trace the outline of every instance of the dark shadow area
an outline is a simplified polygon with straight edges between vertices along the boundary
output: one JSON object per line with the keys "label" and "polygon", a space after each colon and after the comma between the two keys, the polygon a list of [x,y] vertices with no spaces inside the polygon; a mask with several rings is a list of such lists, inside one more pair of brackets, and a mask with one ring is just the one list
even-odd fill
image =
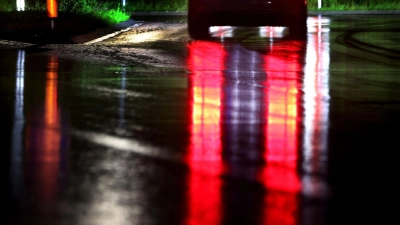
{"label": "dark shadow area", "polygon": [[14,41],[37,44],[71,44],[75,43],[70,38],[80,35],[86,34],[108,26],[109,24],[99,19],[87,15],[73,14],[68,14],[60,13],[58,17],[54,19],[47,18],[46,13],[44,12],[30,11],[28,12],[2,12],[0,16],[0,39]]}

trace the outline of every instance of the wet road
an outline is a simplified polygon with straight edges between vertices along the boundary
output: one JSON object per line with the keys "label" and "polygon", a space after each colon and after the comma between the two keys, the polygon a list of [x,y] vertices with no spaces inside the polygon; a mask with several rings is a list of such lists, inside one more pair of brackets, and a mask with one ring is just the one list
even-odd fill
{"label": "wet road", "polygon": [[[96,61],[86,60],[84,55],[74,58],[46,49],[0,50],[0,127],[6,186],[7,224],[191,224],[249,224],[290,225],[357,224],[377,218],[380,222],[393,216],[390,201],[397,192],[396,184],[398,167],[395,161],[398,145],[400,118],[400,17],[396,15],[310,16],[308,20],[308,37],[306,41],[287,39],[285,28],[213,28],[213,41],[191,41],[183,29],[176,32],[183,35],[173,42],[151,33],[142,41],[124,36],[125,43],[116,42],[117,38],[102,42],[98,46],[109,44],[116,48],[123,48],[131,54],[151,50],[151,54],[140,63]],[[144,62],[161,58],[168,58],[163,66],[148,65]]]}

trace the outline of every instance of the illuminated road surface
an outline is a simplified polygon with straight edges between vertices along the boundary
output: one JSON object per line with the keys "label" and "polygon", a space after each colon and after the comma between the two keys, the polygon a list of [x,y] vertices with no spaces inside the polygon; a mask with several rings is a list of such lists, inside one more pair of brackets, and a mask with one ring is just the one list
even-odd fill
{"label": "illuminated road surface", "polygon": [[[373,218],[389,218],[391,204],[384,203],[395,194],[398,167],[393,161],[399,148],[400,102],[400,18],[395,16],[354,16],[320,17],[308,18],[308,37],[306,41],[288,39],[286,28],[246,28],[212,27],[212,41],[192,41],[187,36],[184,23],[173,34],[164,29],[133,35],[133,32],[89,46],[69,47],[89,49],[74,57],[64,55],[60,46],[48,46],[47,50],[0,50],[0,106],[3,156],[6,174],[6,204],[8,224],[68,224],[79,225],[172,224],[203,225],[208,224],[313,225],[336,224],[360,224]],[[113,56],[113,60],[91,60],[95,48]],[[124,52],[132,59],[127,60],[120,57]],[[135,58],[141,63],[131,63]]]}

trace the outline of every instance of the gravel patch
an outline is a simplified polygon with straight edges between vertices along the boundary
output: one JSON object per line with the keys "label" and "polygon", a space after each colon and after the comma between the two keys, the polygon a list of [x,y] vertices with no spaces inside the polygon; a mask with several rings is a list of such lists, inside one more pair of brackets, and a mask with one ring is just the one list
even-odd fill
{"label": "gravel patch", "polygon": [[186,24],[145,23],[137,25],[134,24],[120,31],[116,31],[110,34],[107,38],[99,39],[94,39],[90,41],[79,44],[33,44],[10,41],[4,41],[0,40],[0,49],[28,49],[32,51],[36,51],[41,54],[55,54],[61,57],[99,62],[110,62],[133,66],[141,66],[165,68],[183,69],[185,64],[184,60],[186,55],[186,44],[190,39],[186,30]]}

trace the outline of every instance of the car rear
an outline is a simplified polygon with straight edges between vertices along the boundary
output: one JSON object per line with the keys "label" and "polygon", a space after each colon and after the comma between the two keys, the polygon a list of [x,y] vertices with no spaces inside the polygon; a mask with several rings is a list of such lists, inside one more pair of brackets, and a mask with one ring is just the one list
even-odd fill
{"label": "car rear", "polygon": [[189,34],[194,38],[206,36],[207,30],[209,26],[284,26],[289,27],[291,33],[302,32],[306,29],[307,3],[305,0],[189,0],[189,8],[188,12],[189,16],[188,23]]}

